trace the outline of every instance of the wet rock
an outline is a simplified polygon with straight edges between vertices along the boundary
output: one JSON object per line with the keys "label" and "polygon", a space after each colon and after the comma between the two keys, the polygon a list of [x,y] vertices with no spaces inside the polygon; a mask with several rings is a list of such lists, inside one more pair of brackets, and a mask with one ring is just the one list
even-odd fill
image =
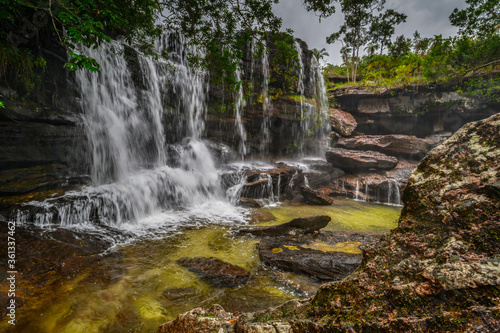
{"label": "wet rock", "polygon": [[414,136],[402,135],[372,135],[368,136],[359,136],[352,138],[340,138],[335,147],[339,148],[368,151],[377,151],[392,156],[415,159],[419,161],[431,150],[431,145],[426,140],[418,138]]}
{"label": "wet rock", "polygon": [[240,229],[237,234],[250,234],[256,236],[267,236],[276,237],[286,235],[300,235],[313,233],[327,226],[331,219],[329,216],[323,215],[317,215],[319,216],[314,216],[294,219],[286,223],[274,226],[257,228],[251,229]]}
{"label": "wet rock", "polygon": [[331,174],[325,172],[315,171],[309,171],[304,173],[305,179],[307,179],[308,186],[309,186],[314,189],[316,189],[327,184],[331,182],[332,178]]}
{"label": "wet rock", "polygon": [[314,190],[309,187],[305,186],[300,186],[300,191],[301,195],[305,198],[306,203],[316,205],[331,205],[334,203],[333,199],[319,191]]}
{"label": "wet rock", "polygon": [[241,198],[238,203],[239,206],[247,208],[260,208],[264,205],[262,203],[257,200],[253,199],[245,198]]}
{"label": "wet rock", "polygon": [[304,275],[275,270],[274,269],[271,273],[272,279],[284,285],[288,288],[292,290],[296,293],[301,296],[312,296],[317,291],[321,284],[321,282],[317,279],[309,277]]}
{"label": "wet rock", "polygon": [[382,170],[393,169],[398,164],[398,160],[395,157],[372,151],[361,151],[349,150],[338,148],[331,148],[326,153],[326,158],[333,166],[344,170],[353,172],[363,170],[377,169]]}
{"label": "wet rock", "polygon": [[416,163],[400,161],[394,169],[388,171],[378,172],[360,172],[353,175],[347,174],[335,180],[332,183],[320,189],[326,194],[330,196],[337,196],[374,202],[397,204],[401,204],[400,196],[404,189],[409,176],[417,167]]}
{"label": "wet rock", "polygon": [[323,172],[330,173],[334,172],[334,169],[331,163],[329,163],[325,160],[317,158],[304,158],[299,161],[299,162],[304,164],[308,166],[311,170]]}
{"label": "wet rock", "polygon": [[162,325],[158,328],[157,333],[211,333],[215,332],[220,333],[227,333],[234,332],[232,322],[236,317],[231,314],[226,312],[220,305],[215,305],[208,310],[197,308],[177,317],[175,320]]}
{"label": "wet rock", "polygon": [[198,293],[197,289],[193,287],[186,287],[184,288],[170,288],[163,291],[162,296],[162,297],[170,302],[177,303],[183,303],[185,299],[194,296]]}
{"label": "wet rock", "polygon": [[200,257],[190,258],[181,258],[176,261],[178,264],[188,269],[198,275],[212,285],[216,287],[235,287],[247,283],[251,278],[251,274],[247,271],[240,267],[223,261],[214,257],[208,258]]}
{"label": "wet rock", "polygon": [[[17,224],[15,232],[16,247],[20,254],[16,258],[16,270],[22,273],[22,283],[17,284],[16,297],[16,302],[19,311],[23,303],[28,304],[40,299],[50,303],[60,295],[53,293],[54,288],[58,288],[61,281],[67,281],[80,276],[90,267],[96,267],[93,273],[86,278],[86,282],[92,283],[91,279],[99,279],[100,283],[114,283],[124,274],[124,268],[121,264],[122,258],[119,251],[106,255],[100,255],[113,245],[108,237],[97,234],[92,234],[59,228],[54,229],[42,228],[32,225],[25,227]],[[5,245],[8,241],[8,222],[0,219],[0,242]],[[0,304],[10,301],[5,291],[9,290],[8,281],[4,279],[0,281]],[[0,319],[6,315],[6,306],[0,311]]]}
{"label": "wet rock", "polygon": [[249,183],[246,183],[243,187],[241,194],[242,197],[247,198],[260,199],[269,197],[273,193],[273,188],[272,179],[266,177],[267,174],[262,174],[267,178],[257,180]]}
{"label": "wet rock", "polygon": [[357,126],[357,123],[353,116],[349,113],[338,109],[330,109],[330,123],[334,131],[343,136],[350,136]]}
{"label": "wet rock", "polygon": [[328,232],[321,232],[319,235],[295,237],[284,237],[264,239],[259,244],[259,256],[262,262],[268,265],[285,271],[303,274],[323,280],[339,280],[349,275],[361,264],[362,256],[359,247],[369,242],[373,243],[377,237],[359,234],[335,234]]}

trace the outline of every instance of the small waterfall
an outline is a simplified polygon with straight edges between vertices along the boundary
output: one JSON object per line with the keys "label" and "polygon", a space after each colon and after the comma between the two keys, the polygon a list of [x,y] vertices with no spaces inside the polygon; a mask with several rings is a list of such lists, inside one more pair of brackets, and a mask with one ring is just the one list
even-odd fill
{"label": "small waterfall", "polygon": [[[243,88],[241,84],[235,96],[234,106],[235,118],[235,128],[240,140],[239,142],[238,149],[241,159],[244,160],[244,158],[247,153],[247,148],[246,144],[247,138],[247,134],[244,125],[242,121],[242,116],[243,108],[245,107],[246,103],[244,99]],[[239,83],[241,80],[241,69],[236,70],[236,79]]]}
{"label": "small waterfall", "polygon": [[359,182],[357,179],[356,184],[355,191],[355,195],[354,200],[359,200]]}
{"label": "small waterfall", "polygon": [[365,196],[364,200],[365,202],[368,201],[369,193],[369,186],[367,182],[365,184]]}
{"label": "small waterfall", "polygon": [[392,180],[388,180],[388,194],[387,203],[390,204],[401,206],[401,196],[399,187],[396,181],[391,179]]}
{"label": "small waterfall", "polygon": [[309,181],[307,177],[307,176],[304,175],[304,185],[307,187],[309,187]]}
{"label": "small waterfall", "polygon": [[262,99],[263,119],[262,123],[261,132],[260,153],[263,155],[267,155],[270,143],[271,143],[271,135],[270,131],[271,125],[271,107],[272,101],[269,95],[270,72],[269,65],[269,56],[268,51],[266,46],[263,51],[262,62],[263,77],[262,84]]}
{"label": "small waterfall", "polygon": [[[304,79],[305,75],[304,74],[304,66],[302,58],[302,48],[299,43],[295,40],[294,46],[296,50],[298,53],[298,60],[299,72],[297,84],[297,92],[300,97],[300,119],[304,119],[304,90],[305,92]],[[307,130],[307,127],[306,122],[302,122],[303,126],[305,126],[304,130]]]}

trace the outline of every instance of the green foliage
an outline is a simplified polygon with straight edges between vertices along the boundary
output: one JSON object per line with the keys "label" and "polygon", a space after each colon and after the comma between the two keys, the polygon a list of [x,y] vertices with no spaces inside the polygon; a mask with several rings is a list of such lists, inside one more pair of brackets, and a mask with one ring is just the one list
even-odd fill
{"label": "green foliage", "polygon": [[5,108],[4,103],[3,105],[3,101],[0,101],[0,108]]}
{"label": "green foliage", "polygon": [[9,46],[0,45],[0,82],[7,83],[15,89],[20,90],[26,93],[31,91],[34,87],[35,82],[39,74],[45,70],[46,66],[46,60],[39,56],[35,57],[31,51],[24,49],[20,49]]}
{"label": "green foliage", "polygon": [[462,10],[455,9],[449,18],[452,24],[453,25],[459,28],[459,33],[464,36],[480,38],[487,37],[499,32],[500,26],[500,0],[466,0],[465,2],[470,6]]}
{"label": "green foliage", "polygon": [[344,15],[344,23],[338,31],[327,37],[327,43],[331,44],[340,39],[343,45],[341,52],[347,69],[349,71],[349,62],[347,59],[347,46],[352,53],[350,61],[352,82],[356,82],[360,57],[359,51],[362,46],[372,42],[372,47],[368,47],[370,54],[374,54],[375,48],[379,48],[381,52],[394,32],[394,26],[406,20],[406,15],[391,9],[384,11],[385,0],[341,0],[340,2],[342,11]]}
{"label": "green foliage", "polygon": [[278,80],[283,83],[281,93],[286,94],[291,94],[294,90],[298,79],[294,72],[296,70],[300,70],[299,55],[298,51],[295,47],[295,40],[291,33],[282,33],[272,34],[270,37],[270,41],[274,44],[276,49],[270,67],[272,74],[273,82]]}

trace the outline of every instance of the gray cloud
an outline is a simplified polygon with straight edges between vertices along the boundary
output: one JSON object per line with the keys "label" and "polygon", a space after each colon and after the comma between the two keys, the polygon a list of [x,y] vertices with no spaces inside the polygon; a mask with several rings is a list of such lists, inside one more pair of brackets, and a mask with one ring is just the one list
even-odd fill
{"label": "gray cloud", "polygon": [[[393,8],[401,12],[405,13],[408,17],[406,22],[397,27],[395,36],[403,34],[408,37],[412,37],[415,30],[418,30],[423,37],[430,37],[441,34],[448,36],[456,34],[457,29],[450,24],[448,18],[454,8],[466,8],[465,0],[388,0],[385,8]],[[337,64],[342,63],[339,53],[341,46],[340,42],[330,45],[326,43],[326,37],[338,30],[339,26],[343,23],[343,17],[342,13],[338,12],[332,16],[319,22],[317,16],[313,13],[307,13],[298,0],[282,0],[279,4],[275,6],[274,10],[275,14],[283,19],[283,28],[292,28],[295,32],[295,36],[306,41],[310,48],[326,49],[330,55],[326,61]]]}

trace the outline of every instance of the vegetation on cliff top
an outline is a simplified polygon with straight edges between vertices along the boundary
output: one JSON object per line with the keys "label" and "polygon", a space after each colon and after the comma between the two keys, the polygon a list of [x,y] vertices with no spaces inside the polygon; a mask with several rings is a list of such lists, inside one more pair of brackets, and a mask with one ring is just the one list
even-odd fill
{"label": "vegetation on cliff top", "polygon": [[[453,37],[445,38],[441,35],[437,35],[432,38],[424,38],[416,31],[412,38],[401,35],[393,41],[387,40],[385,44],[377,41],[377,30],[372,25],[379,25],[379,20],[373,20],[375,16],[369,16],[372,20],[367,19],[363,26],[355,27],[350,30],[364,33],[361,46],[345,36],[344,41],[351,51],[356,50],[351,58],[345,56],[347,48],[342,49],[344,63],[340,66],[329,64],[324,69],[325,76],[333,77],[345,77],[349,82],[359,80],[360,85],[389,87],[420,84],[442,83],[455,80],[460,82],[466,78],[481,71],[495,71],[500,63],[500,15],[498,11],[500,0],[467,0],[468,8],[461,10],[455,9],[450,16],[450,23],[460,29],[458,35]],[[480,82],[470,80],[465,86],[469,85],[472,91],[480,89],[482,94],[497,95],[500,86],[498,78],[491,81],[488,77]],[[364,47],[368,53],[360,58],[358,52],[360,47]],[[339,38],[338,33],[331,36],[328,41],[333,42]],[[486,92],[481,86],[495,87]],[[389,37],[395,32],[386,31]],[[388,52],[382,52],[385,45]]]}

